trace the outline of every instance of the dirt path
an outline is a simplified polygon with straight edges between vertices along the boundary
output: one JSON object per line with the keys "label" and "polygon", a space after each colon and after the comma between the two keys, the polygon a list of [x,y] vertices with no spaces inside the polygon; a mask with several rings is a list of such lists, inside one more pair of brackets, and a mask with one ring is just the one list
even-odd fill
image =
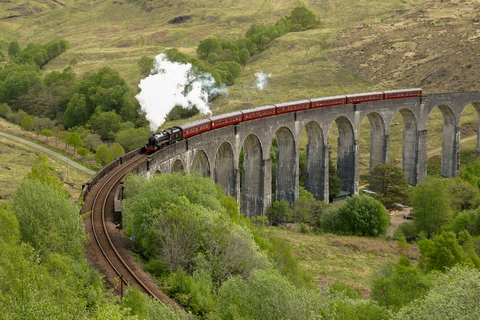
{"label": "dirt path", "polygon": [[96,172],[85,167],[62,155],[56,152],[42,146],[33,142],[2,132],[0,132],[0,136],[6,137],[7,138],[21,143],[35,148],[40,150],[43,152],[53,156],[67,163],[73,167],[77,168],[80,170],[92,175],[96,173]]}
{"label": "dirt path", "polygon": [[[427,155],[430,155],[441,152],[442,148],[440,147],[441,148],[437,148],[433,150],[427,152]],[[461,143],[472,140],[478,137],[476,136],[478,135],[473,135],[475,136],[471,136],[460,140]]]}

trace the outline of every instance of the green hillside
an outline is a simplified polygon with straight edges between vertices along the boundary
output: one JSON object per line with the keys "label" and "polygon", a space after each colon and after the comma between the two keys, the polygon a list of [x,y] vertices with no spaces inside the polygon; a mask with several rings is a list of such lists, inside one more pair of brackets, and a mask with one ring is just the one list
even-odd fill
{"label": "green hillside", "polygon": [[[475,65],[479,18],[477,1],[356,1],[354,6],[346,0],[312,1],[142,1],[103,0],[95,1],[42,1],[0,2],[0,17],[4,17],[0,28],[2,49],[6,57],[7,43],[17,38],[23,46],[30,42],[42,43],[61,38],[70,42],[70,49],[49,63],[45,70],[62,70],[73,59],[79,61],[74,70],[79,74],[108,66],[118,70],[132,87],[136,86],[141,78],[137,62],[141,56],[153,57],[170,47],[192,55],[201,39],[211,36],[233,39],[242,37],[249,26],[255,23],[272,24],[297,6],[304,5],[318,15],[322,23],[321,29],[286,34],[272,43],[246,66],[234,86],[229,87],[230,96],[213,102],[214,113],[274,102],[310,97],[388,88],[422,86],[426,92],[474,90],[479,66]],[[253,91],[254,72],[272,73],[270,85],[264,92]],[[177,17],[189,17],[181,23],[173,24],[168,22]]]}

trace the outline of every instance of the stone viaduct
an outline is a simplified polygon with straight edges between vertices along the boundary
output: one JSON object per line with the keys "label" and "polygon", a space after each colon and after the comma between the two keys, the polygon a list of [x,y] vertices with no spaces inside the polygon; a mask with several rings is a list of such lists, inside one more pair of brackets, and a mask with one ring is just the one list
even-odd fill
{"label": "stone viaduct", "polygon": [[[414,185],[425,181],[427,169],[427,121],[431,111],[437,107],[442,111],[444,121],[442,140],[441,173],[447,177],[457,176],[460,162],[460,116],[465,107],[472,103],[480,117],[480,92],[425,94],[423,97],[385,100],[335,106],[278,115],[240,123],[236,125],[213,130],[178,142],[154,154],[136,171],[149,177],[157,173],[170,173],[184,170],[197,171],[221,185],[225,193],[236,198],[245,216],[264,215],[273,200],[284,200],[292,204],[299,195],[299,143],[302,132],[305,128],[308,135],[306,187],[318,200],[328,201],[328,156],[327,137],[334,121],[337,125],[339,133],[337,153],[337,165],[342,183],[342,190],[351,193],[358,193],[359,183],[359,172],[358,168],[359,150],[358,136],[360,124],[366,116],[371,123],[370,158],[370,167],[389,161],[389,135],[392,119],[396,113],[400,113],[404,120],[402,163],[402,169],[408,182]],[[278,142],[275,195],[271,189],[272,181],[270,151],[275,136]],[[480,150],[480,128],[477,126],[477,150]],[[239,161],[242,153],[243,161]]]}

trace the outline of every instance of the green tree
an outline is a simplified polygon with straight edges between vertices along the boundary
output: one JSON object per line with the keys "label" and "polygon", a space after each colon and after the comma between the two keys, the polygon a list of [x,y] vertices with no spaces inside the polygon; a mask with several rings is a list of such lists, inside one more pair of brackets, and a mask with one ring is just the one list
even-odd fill
{"label": "green tree", "polygon": [[449,198],[446,185],[443,180],[430,178],[424,183],[414,188],[411,192],[411,204],[414,211],[415,218],[414,223],[418,232],[424,232],[427,237],[431,238],[439,232],[440,228],[448,223],[451,218]]}
{"label": "green tree", "polygon": [[53,189],[39,180],[35,180],[25,179],[12,197],[13,203],[13,210],[19,222],[22,240],[28,242],[37,250],[49,252],[65,253],[77,258],[82,257],[84,252],[84,245],[87,239],[81,224],[82,219],[78,212],[78,208],[74,205],[65,197],[59,197],[58,192]]}
{"label": "green tree", "polygon": [[[457,264],[468,264],[474,266],[480,267],[480,263],[479,258],[474,255],[469,254],[458,242],[456,236],[453,232],[443,232],[432,240],[428,239],[419,241],[418,244],[421,254],[420,261],[420,266],[426,271],[438,270],[443,271]],[[465,241],[466,243],[471,242],[471,237],[469,240],[464,234]]]}
{"label": "green tree", "polygon": [[269,221],[271,225],[278,225],[282,223],[288,222],[291,220],[293,212],[289,205],[286,201],[273,201],[271,206],[268,210],[267,214]]}
{"label": "green tree", "polygon": [[119,116],[113,111],[107,112],[101,112],[92,116],[90,120],[91,127],[94,132],[99,134],[103,140],[114,139],[115,135],[119,128],[120,122]]}
{"label": "green tree", "polygon": [[143,146],[151,135],[151,131],[148,127],[136,128],[131,127],[118,131],[115,136],[115,141],[122,145],[126,150],[130,151],[136,148]]}
{"label": "green tree", "polygon": [[34,123],[32,118],[29,114],[22,119],[22,120],[20,124],[21,128],[26,131],[30,131],[33,129],[34,125]]}
{"label": "green tree", "polygon": [[456,176],[448,186],[448,193],[451,195],[450,200],[450,205],[452,209],[458,212],[465,210],[469,210],[477,208],[480,204],[480,194],[478,189],[469,182],[465,181]]}
{"label": "green tree", "polygon": [[301,186],[299,192],[299,197],[296,201],[294,205],[294,212],[295,220],[298,222],[308,223],[308,224],[319,227],[321,215],[325,205],[321,202],[314,199],[313,195],[306,190]]}
{"label": "green tree", "polygon": [[4,118],[7,118],[8,115],[12,113],[12,111],[11,107],[7,104],[5,103],[1,103],[0,106],[0,116]]}
{"label": "green tree", "polygon": [[390,218],[387,211],[383,205],[377,200],[368,196],[361,196],[355,195],[346,200],[337,212],[338,216],[338,231],[345,234],[349,234],[365,236],[377,236],[385,234],[390,223]]}
{"label": "green tree", "polygon": [[116,157],[120,157],[124,155],[125,155],[125,151],[122,146],[118,143],[114,143],[109,147],[110,153],[113,159],[118,158]]}
{"label": "green tree", "polygon": [[58,140],[59,140],[65,143],[65,147],[66,147],[71,133],[67,131],[60,131],[58,134]]}
{"label": "green tree", "polygon": [[73,147],[74,149],[74,154],[76,153],[76,149],[80,147],[83,147],[83,142],[78,133],[74,132],[72,132],[69,137],[67,141],[67,143],[68,145]]}
{"label": "green tree", "polygon": [[110,150],[106,144],[103,144],[98,147],[97,147],[95,155],[95,161],[100,164],[103,165],[105,165],[113,161],[114,159],[111,154]]}
{"label": "green tree", "polygon": [[297,7],[292,10],[291,15],[287,17],[287,21],[291,22],[293,31],[301,31],[318,28],[320,25],[320,21],[316,18],[315,14],[308,9],[304,7]]}
{"label": "green tree", "polygon": [[66,197],[68,196],[68,192],[63,188],[64,183],[58,178],[54,168],[48,164],[48,159],[45,155],[41,155],[36,159],[34,164],[32,167],[30,172],[26,175],[26,179],[42,181],[41,182],[49,186],[53,189],[57,191],[59,195]]}
{"label": "green tree", "polygon": [[78,154],[84,157],[85,156],[89,153],[89,150],[83,147],[79,147],[81,148],[78,148],[77,153],[78,151]]}
{"label": "green tree", "polygon": [[332,202],[334,198],[338,196],[340,193],[342,186],[342,182],[340,178],[339,177],[339,171],[331,159],[331,154],[330,152],[329,161],[329,201]]}
{"label": "green tree", "polygon": [[422,297],[427,294],[432,284],[430,278],[426,276],[417,268],[410,265],[410,260],[406,257],[402,257],[400,261],[396,266],[386,265],[382,267],[378,273],[374,273],[372,281],[372,290],[371,297],[381,305],[397,310],[413,301]]}
{"label": "green tree", "polygon": [[53,131],[48,129],[45,129],[41,131],[41,135],[47,138],[47,142],[49,138],[53,136]]}
{"label": "green tree", "polygon": [[89,119],[91,115],[87,107],[87,99],[84,95],[80,94],[74,94],[69,102],[68,102],[64,117],[64,121],[63,122],[66,128],[71,128],[80,125],[86,124]]}
{"label": "green tree", "polygon": [[8,54],[11,60],[12,60],[17,57],[21,50],[20,45],[18,41],[13,41],[9,44],[8,53]]}
{"label": "green tree", "polygon": [[409,186],[400,168],[394,163],[386,163],[384,164],[379,164],[370,170],[368,190],[376,192],[373,197],[382,202],[387,209],[398,209],[398,203],[404,204],[408,201],[409,195]]}
{"label": "green tree", "polygon": [[142,56],[138,62],[138,67],[139,65],[141,75],[145,77],[149,75],[153,67],[154,59],[150,57]]}
{"label": "green tree", "polygon": [[200,59],[207,59],[209,55],[222,49],[220,42],[217,39],[210,37],[201,41],[197,48],[197,55],[198,55]]}
{"label": "green tree", "polygon": [[445,273],[438,273],[436,278],[433,282],[433,287],[424,298],[418,300],[404,307],[395,315],[395,319],[407,320],[420,319],[428,320],[447,319],[476,319],[480,318],[480,306],[477,301],[480,301],[480,272],[467,266],[457,266],[450,269]]}
{"label": "green tree", "polygon": [[85,147],[92,151],[96,150],[103,142],[102,141],[100,135],[99,135],[95,133],[91,134],[88,134],[83,138],[84,144]]}

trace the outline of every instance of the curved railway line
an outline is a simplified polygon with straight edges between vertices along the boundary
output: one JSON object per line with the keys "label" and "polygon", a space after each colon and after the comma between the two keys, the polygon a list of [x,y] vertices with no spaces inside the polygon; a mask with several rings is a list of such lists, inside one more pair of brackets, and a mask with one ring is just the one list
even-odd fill
{"label": "curved railway line", "polygon": [[122,295],[127,286],[136,286],[143,292],[150,295],[164,305],[169,304],[175,308],[179,307],[162,292],[158,288],[155,282],[142,270],[140,265],[135,260],[129,248],[128,242],[125,238],[123,231],[118,230],[113,221],[113,206],[116,188],[128,173],[128,172],[147,159],[148,155],[140,154],[109,171],[105,176],[92,186],[85,200],[82,210],[82,214],[91,213],[84,218],[85,227],[90,236],[91,240],[88,246],[88,258],[106,277],[107,282],[114,287],[116,291]]}

